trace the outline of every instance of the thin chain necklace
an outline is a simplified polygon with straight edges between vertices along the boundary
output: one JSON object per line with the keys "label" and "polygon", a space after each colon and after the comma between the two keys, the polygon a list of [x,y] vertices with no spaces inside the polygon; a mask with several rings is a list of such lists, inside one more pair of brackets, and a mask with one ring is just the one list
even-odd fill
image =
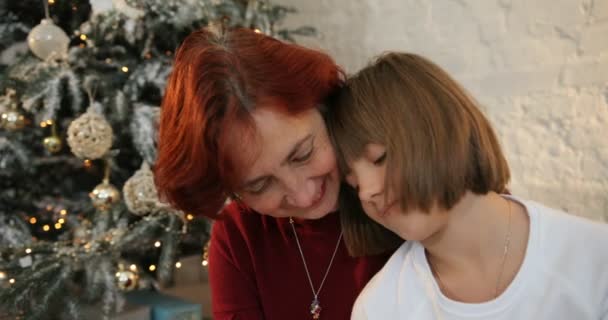
{"label": "thin chain necklace", "polygon": [[308,279],[313,295],[313,300],[310,306],[310,312],[314,320],[320,319],[320,313],[322,309],[319,302],[318,296],[322,288],[330,270],[332,265],[341,241],[344,232],[341,231],[333,253],[331,259],[318,289],[315,291],[312,281],[307,265],[305,257],[303,253],[297,233],[294,224],[294,220],[290,216],[289,220],[300,254],[305,270]]}
{"label": "thin chain necklace", "polygon": [[[495,289],[494,298],[497,298],[499,294],[500,285],[508,252],[510,247],[511,233],[511,215],[512,217],[511,208],[511,202],[507,199],[509,210],[509,218],[507,236],[506,234],[503,249],[503,255],[499,274],[497,278],[496,283]],[[448,287],[442,282],[439,272],[436,267],[432,264],[431,260],[427,258],[431,271],[435,274],[438,281],[440,287],[447,293],[449,293]]]}

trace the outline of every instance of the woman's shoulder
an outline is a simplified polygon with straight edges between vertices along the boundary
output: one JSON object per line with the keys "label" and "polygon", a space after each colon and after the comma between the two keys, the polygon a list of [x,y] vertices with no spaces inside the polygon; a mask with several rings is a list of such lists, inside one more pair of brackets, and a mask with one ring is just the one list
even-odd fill
{"label": "woman's shoulder", "polygon": [[212,231],[212,237],[220,241],[227,241],[234,242],[234,241],[250,243],[257,243],[260,237],[272,237],[274,236],[281,237],[284,232],[284,223],[281,219],[261,214],[246,207],[236,202],[231,202],[225,206],[219,214],[217,219],[213,222]]}
{"label": "woman's shoulder", "polygon": [[213,232],[219,236],[224,233],[233,234],[235,233],[240,234],[246,234],[255,230],[259,230],[259,227],[264,223],[265,217],[235,202],[232,202],[227,204],[220,212],[217,218],[213,223]]}

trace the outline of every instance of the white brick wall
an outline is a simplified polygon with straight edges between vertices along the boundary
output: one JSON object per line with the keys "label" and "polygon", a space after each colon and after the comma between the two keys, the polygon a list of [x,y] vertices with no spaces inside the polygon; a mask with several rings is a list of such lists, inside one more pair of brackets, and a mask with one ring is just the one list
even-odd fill
{"label": "white brick wall", "polygon": [[513,172],[512,189],[514,193],[577,214],[608,222],[608,0],[314,0],[274,0],[298,8],[300,13],[288,19],[286,26],[313,25],[322,33],[317,39],[298,39],[301,43],[327,51],[349,72],[359,70],[373,56],[387,50],[411,51],[425,55],[451,72],[480,102],[498,131]]}

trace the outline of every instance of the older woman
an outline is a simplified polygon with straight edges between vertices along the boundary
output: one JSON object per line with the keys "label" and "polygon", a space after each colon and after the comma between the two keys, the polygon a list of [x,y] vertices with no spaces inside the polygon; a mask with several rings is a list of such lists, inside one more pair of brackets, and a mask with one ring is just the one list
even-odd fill
{"label": "older woman", "polygon": [[[330,57],[320,52],[287,43],[244,29],[234,29],[218,35],[202,30],[189,35],[177,53],[174,67],[163,102],[160,129],[159,156],[155,169],[158,189],[163,196],[179,209],[216,218],[212,232],[209,256],[209,269],[214,319],[348,319],[355,299],[360,291],[387,259],[387,255],[359,258],[351,258],[343,244],[337,205],[340,182],[334,151],[327,134],[322,115],[322,102],[331,91],[342,83],[342,73]],[[227,196],[236,201],[223,208]]]}

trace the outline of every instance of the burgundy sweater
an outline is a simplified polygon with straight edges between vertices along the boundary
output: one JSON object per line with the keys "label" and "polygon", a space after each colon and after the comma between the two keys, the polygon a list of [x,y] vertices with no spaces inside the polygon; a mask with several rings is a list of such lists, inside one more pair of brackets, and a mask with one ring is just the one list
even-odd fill
{"label": "burgundy sweater", "polygon": [[[288,219],[271,217],[248,211],[243,213],[234,203],[227,207],[222,214],[224,219],[214,222],[209,253],[209,274],[214,320],[271,320],[312,319],[309,309],[313,296],[291,227]],[[391,254],[362,258],[352,258],[348,254],[343,242],[339,248],[324,285],[319,295],[319,301],[322,308],[320,319],[331,320],[350,319],[351,310],[356,298],[367,282],[386,262]],[[327,268],[339,236],[340,224],[338,213],[332,213],[321,219],[294,223],[296,228],[316,291]]]}

